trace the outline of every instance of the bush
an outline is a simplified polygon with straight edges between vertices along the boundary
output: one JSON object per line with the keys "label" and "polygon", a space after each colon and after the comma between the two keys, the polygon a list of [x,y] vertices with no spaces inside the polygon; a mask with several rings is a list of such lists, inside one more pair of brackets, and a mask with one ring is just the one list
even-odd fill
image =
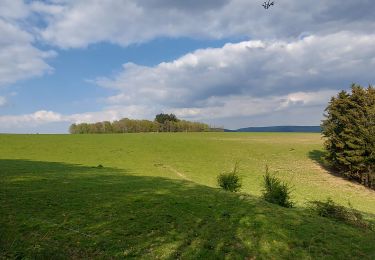
{"label": "bush", "polygon": [[232,171],[231,172],[223,173],[219,174],[217,177],[218,185],[225,190],[233,192],[235,192],[239,191],[242,185],[241,183],[241,179],[238,173],[238,163],[236,163]]}
{"label": "bush", "polygon": [[263,196],[265,200],[271,203],[277,204],[283,207],[285,207],[289,208],[293,207],[293,203],[290,198],[290,193],[291,193],[289,185],[281,181],[276,177],[275,176],[271,176],[268,169],[268,166],[266,166],[266,173],[264,176],[264,185]]}
{"label": "bush", "polygon": [[313,201],[309,202],[311,210],[316,213],[320,216],[329,218],[344,222],[355,226],[369,228],[370,224],[363,219],[363,215],[358,211],[354,209],[350,206],[349,208],[336,204],[331,198],[328,198],[325,202],[319,201]]}

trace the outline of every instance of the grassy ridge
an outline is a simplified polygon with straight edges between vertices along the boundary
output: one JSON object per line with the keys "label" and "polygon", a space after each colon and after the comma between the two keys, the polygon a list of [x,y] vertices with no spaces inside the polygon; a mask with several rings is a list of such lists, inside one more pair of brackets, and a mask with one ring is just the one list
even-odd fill
{"label": "grassy ridge", "polygon": [[296,132],[317,133],[321,133],[321,127],[319,126],[271,126],[267,127],[250,127],[242,128],[235,130],[224,130],[227,132],[278,132]]}
{"label": "grassy ridge", "polygon": [[[235,258],[254,257],[267,259],[276,257],[313,258],[324,257],[347,258],[375,258],[375,232],[366,231],[320,217],[312,216],[303,207],[306,199],[323,199],[330,196],[340,203],[346,203],[349,199],[354,207],[372,216],[375,212],[375,196],[373,192],[329,174],[315,162],[321,153],[321,140],[318,134],[274,134],[201,133],[197,134],[148,134],[71,136],[67,135],[0,135],[1,218],[0,243],[1,255],[9,257],[46,257],[63,258],[67,256],[80,257],[97,257],[192,258]],[[297,209],[285,209],[264,202],[257,197],[261,191],[261,178],[266,163],[283,179],[294,185]],[[224,193],[215,188],[217,174],[232,167],[235,161],[240,162],[246,196]],[[96,168],[101,163],[105,168]]]}

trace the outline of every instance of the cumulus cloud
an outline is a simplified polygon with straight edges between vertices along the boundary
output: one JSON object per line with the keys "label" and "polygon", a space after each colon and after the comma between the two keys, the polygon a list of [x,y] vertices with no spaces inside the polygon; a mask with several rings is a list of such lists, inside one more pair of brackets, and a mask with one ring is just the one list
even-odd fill
{"label": "cumulus cloud", "polygon": [[[211,38],[246,37],[262,39],[295,37],[307,33],[330,33],[345,30],[360,32],[375,31],[375,25],[374,21],[375,13],[372,0],[335,0],[327,1],[323,0],[311,1],[287,0],[277,1],[275,6],[267,10],[262,9],[261,2],[244,0],[203,0],[199,1],[187,0],[182,1],[162,0],[121,1],[113,0],[102,1],[94,0],[63,0],[49,5],[56,10],[54,15],[48,18],[48,25],[41,29],[41,34],[44,39],[52,44],[65,48],[74,47],[84,47],[90,44],[104,41],[119,44],[124,46],[134,43],[144,42],[157,37],[180,37]],[[47,9],[45,4],[44,8],[39,10]]]}
{"label": "cumulus cloud", "polygon": [[[301,92],[314,92],[326,89],[335,89],[346,88],[353,81],[369,83],[374,80],[372,72],[375,68],[375,50],[372,45],[375,40],[375,34],[369,35],[355,34],[347,32],[342,32],[323,36],[310,36],[292,41],[247,41],[234,44],[227,44],[221,48],[203,49],[185,55],[171,62],[164,62],[152,67],[142,66],[131,63],[124,64],[122,72],[111,78],[97,78],[96,83],[101,86],[118,90],[119,94],[108,99],[111,104],[163,104],[164,106],[185,108],[189,107],[210,106],[214,103],[223,104],[220,100],[211,97],[244,96],[252,97],[281,96]],[[291,96],[288,102],[294,102],[293,98],[298,101],[298,95]]]}
{"label": "cumulus cloud", "polygon": [[50,111],[41,110],[34,113],[30,114],[4,116],[0,116],[0,123],[3,127],[7,128],[16,126],[22,126],[23,124],[36,125],[47,123],[63,121],[64,119],[62,115],[58,113],[51,111]]}
{"label": "cumulus cloud", "polygon": [[29,14],[29,9],[27,5],[25,4],[23,0],[3,0],[1,1],[0,2],[0,16],[4,19],[19,19],[27,17]]}
{"label": "cumulus cloud", "polygon": [[0,86],[8,85],[20,80],[42,75],[52,71],[52,69],[45,60],[56,55],[55,51],[42,51],[34,46],[35,37],[33,34],[22,28],[20,21],[28,16],[30,11],[28,6],[21,1],[6,0],[0,2]]}
{"label": "cumulus cloud", "polygon": [[[28,114],[0,116],[0,131],[4,129],[20,128],[28,126],[32,127],[54,123],[64,122],[69,123],[83,123],[81,122],[91,123],[101,121],[114,121],[126,117],[135,119],[142,118],[149,118],[157,110],[151,107],[131,105],[133,106],[116,106],[108,107],[102,111],[70,114],[66,115],[56,112],[48,110],[41,110]],[[0,97],[0,103],[2,100]]]}
{"label": "cumulus cloud", "polygon": [[50,4],[43,2],[37,1],[39,2],[31,2],[28,7],[30,11],[46,15],[52,15],[50,16],[62,14],[61,13],[64,11],[64,6],[55,4]]}
{"label": "cumulus cloud", "polygon": [[301,105],[309,107],[310,106],[318,106],[320,107],[326,105],[330,97],[335,96],[338,92],[338,90],[320,90],[322,91],[312,92],[299,92],[288,94],[285,98],[281,99],[284,100],[281,102],[278,110],[285,108],[292,107],[297,105]]}
{"label": "cumulus cloud", "polygon": [[338,92],[335,90],[323,90],[315,92],[299,92],[281,96],[265,96],[261,97],[243,96],[239,96],[213,97],[209,99],[209,103],[215,104],[211,106],[182,108],[169,109],[177,115],[184,118],[190,118],[194,120],[203,120],[220,118],[241,117],[243,118],[268,114],[280,111],[282,111],[304,107],[314,107],[316,106],[321,107],[326,105],[331,96],[335,95]]}
{"label": "cumulus cloud", "polygon": [[7,103],[7,101],[5,97],[1,96],[0,97],[0,107],[5,106]]}
{"label": "cumulus cloud", "polygon": [[[331,95],[334,95],[337,91],[323,91],[314,92],[303,92],[293,93],[283,96],[269,96],[258,98],[246,96],[213,97],[206,101],[212,105],[201,107],[194,107],[180,108],[157,105],[152,106],[144,105],[114,106],[107,107],[103,111],[80,113],[66,115],[52,111],[42,110],[29,114],[9,116],[0,116],[0,131],[17,128],[32,127],[64,122],[68,124],[85,122],[90,123],[101,121],[111,121],[118,120],[125,117],[135,119],[146,119],[153,120],[154,116],[161,111],[168,113],[174,113],[180,118],[196,121],[200,120],[217,125],[220,119],[237,118],[246,119],[255,118],[261,116],[267,116],[274,113],[288,113],[292,110],[309,107],[320,107],[327,103]],[[226,127],[244,126],[240,124],[232,124],[227,122]],[[320,116],[314,118],[320,118]],[[65,130],[67,131],[67,125]]]}

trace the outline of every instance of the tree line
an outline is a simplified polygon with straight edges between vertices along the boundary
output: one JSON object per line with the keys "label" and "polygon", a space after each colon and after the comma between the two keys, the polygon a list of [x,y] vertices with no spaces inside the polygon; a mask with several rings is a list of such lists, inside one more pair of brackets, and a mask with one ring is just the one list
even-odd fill
{"label": "tree line", "polygon": [[154,121],[146,120],[137,120],[126,118],[119,120],[111,122],[109,121],[105,121],[93,123],[88,123],[72,124],[69,129],[70,134],[87,134],[110,133],[129,133],[152,132],[197,132],[220,131],[224,130],[221,128],[212,128],[208,125],[204,123],[187,121],[178,119],[174,114],[157,114]]}
{"label": "tree line", "polygon": [[326,117],[321,126],[323,135],[325,138],[325,147],[328,154],[327,158],[337,170],[352,179],[358,180],[364,185],[375,189],[375,89],[372,85],[365,89],[359,85],[353,84],[350,93],[342,90],[336,97],[332,97],[326,109]]}

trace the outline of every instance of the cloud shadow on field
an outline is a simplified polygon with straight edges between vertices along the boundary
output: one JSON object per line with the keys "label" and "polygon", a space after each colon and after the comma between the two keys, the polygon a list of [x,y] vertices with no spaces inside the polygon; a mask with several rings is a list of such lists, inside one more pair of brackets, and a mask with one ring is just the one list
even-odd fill
{"label": "cloud shadow on field", "polygon": [[372,248],[370,236],[375,238],[374,234],[319,217],[312,216],[304,209],[285,209],[265,202],[249,195],[243,197],[191,182],[157,177],[132,175],[128,170],[105,167],[99,168],[65,163],[22,160],[0,159],[0,174],[1,182],[0,197],[1,205],[0,256],[12,258],[100,258],[133,257],[174,259],[178,258],[201,259],[244,258],[248,257],[267,258],[314,258],[331,255],[346,257],[363,255],[367,248]]}

